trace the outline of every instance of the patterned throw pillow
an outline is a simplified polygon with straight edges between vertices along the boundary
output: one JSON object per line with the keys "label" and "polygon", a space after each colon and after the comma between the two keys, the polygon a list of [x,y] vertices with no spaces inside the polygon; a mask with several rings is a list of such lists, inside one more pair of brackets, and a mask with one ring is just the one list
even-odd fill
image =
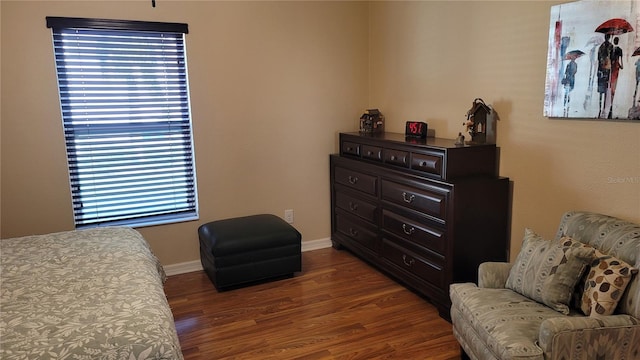
{"label": "patterned throw pillow", "polygon": [[587,264],[591,262],[594,256],[594,249],[582,248],[579,242],[569,238],[565,238],[558,242],[546,241],[530,229],[526,229],[522,247],[511,270],[506,283],[506,287],[536,301],[540,302],[563,314],[569,314],[569,303],[574,288]]}
{"label": "patterned throw pillow", "polygon": [[592,263],[585,282],[580,307],[585,315],[594,316],[599,315],[604,316],[613,314],[618,303],[633,275],[638,273],[638,269],[633,268],[629,264],[610,255],[604,254],[598,250],[595,251],[596,258]]}

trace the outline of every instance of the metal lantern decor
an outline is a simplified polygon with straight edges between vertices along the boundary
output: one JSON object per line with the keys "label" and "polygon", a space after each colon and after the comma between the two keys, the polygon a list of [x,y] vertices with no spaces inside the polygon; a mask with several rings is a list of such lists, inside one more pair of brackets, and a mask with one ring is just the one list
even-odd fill
{"label": "metal lantern decor", "polygon": [[467,143],[474,144],[495,143],[495,119],[491,107],[487,106],[481,98],[476,98],[472,103],[472,108],[466,113],[467,119],[464,124],[471,138],[471,140]]}
{"label": "metal lantern decor", "polygon": [[368,109],[360,118],[360,133],[380,133],[384,132],[384,117],[378,109]]}

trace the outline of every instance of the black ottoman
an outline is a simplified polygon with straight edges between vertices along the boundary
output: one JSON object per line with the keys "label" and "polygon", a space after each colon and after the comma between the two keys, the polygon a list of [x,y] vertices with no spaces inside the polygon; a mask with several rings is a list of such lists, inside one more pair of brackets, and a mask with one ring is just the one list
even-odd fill
{"label": "black ottoman", "polygon": [[301,271],[301,234],[293,227],[277,216],[268,214],[257,215],[214,221],[200,226],[198,230],[201,262],[204,269],[218,291],[222,291],[263,280],[288,276],[293,276],[294,272]]}

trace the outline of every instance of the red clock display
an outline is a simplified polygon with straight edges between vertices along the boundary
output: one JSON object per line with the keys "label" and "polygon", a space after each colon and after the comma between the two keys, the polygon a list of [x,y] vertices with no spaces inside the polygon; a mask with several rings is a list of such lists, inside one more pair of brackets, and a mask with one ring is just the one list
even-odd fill
{"label": "red clock display", "polygon": [[423,122],[411,121],[407,121],[406,124],[405,132],[405,136],[409,137],[413,137],[426,138],[427,130],[427,124]]}

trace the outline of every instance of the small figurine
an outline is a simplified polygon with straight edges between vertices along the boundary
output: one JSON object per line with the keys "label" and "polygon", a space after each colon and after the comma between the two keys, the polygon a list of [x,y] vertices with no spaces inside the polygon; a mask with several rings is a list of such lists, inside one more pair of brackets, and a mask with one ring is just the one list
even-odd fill
{"label": "small figurine", "polygon": [[458,146],[463,146],[465,138],[460,131],[459,134],[457,138],[456,139],[455,145]]}

